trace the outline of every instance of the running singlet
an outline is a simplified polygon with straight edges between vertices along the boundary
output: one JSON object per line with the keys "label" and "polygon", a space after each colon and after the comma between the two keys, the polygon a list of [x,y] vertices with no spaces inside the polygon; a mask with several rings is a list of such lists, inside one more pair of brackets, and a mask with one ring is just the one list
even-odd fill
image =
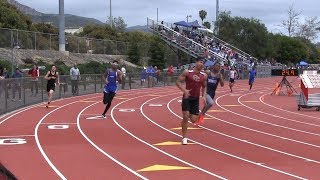
{"label": "running singlet", "polygon": [[230,72],[230,77],[231,79],[235,79],[235,72],[236,71],[232,70]]}
{"label": "running singlet", "polygon": [[186,89],[189,90],[190,90],[190,96],[196,98],[198,98],[200,95],[200,90],[203,84],[205,78],[205,73],[201,72],[197,73],[192,70],[187,71],[189,72],[187,76],[185,82],[186,80]]}
{"label": "running singlet", "polygon": [[[56,80],[57,79],[49,79],[47,84],[51,86],[55,86]],[[53,75],[52,73],[51,70],[48,76],[49,78],[52,77],[58,77],[56,75],[56,71]]]}
{"label": "running singlet", "polygon": [[207,94],[210,95],[211,98],[213,99],[215,95],[215,92],[217,88],[218,84],[220,80],[220,78],[219,74],[217,74],[214,76],[213,77],[211,71],[208,77],[207,86]]}
{"label": "running singlet", "polygon": [[108,85],[107,83],[104,87],[104,92],[108,93],[110,92],[114,92],[112,93],[116,92],[117,88],[117,71],[113,71],[107,70],[108,74],[107,78],[106,78],[108,81]]}

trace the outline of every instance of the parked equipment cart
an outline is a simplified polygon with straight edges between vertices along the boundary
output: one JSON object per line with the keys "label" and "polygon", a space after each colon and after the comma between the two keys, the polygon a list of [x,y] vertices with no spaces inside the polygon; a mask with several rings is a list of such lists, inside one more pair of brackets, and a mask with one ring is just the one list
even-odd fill
{"label": "parked equipment cart", "polygon": [[304,71],[302,75],[300,75],[301,81],[301,93],[296,96],[296,98],[298,106],[298,110],[300,110],[302,108],[311,108],[315,107],[318,112],[320,109],[320,93],[316,93],[320,90],[320,75],[316,73],[318,72],[316,71]]}

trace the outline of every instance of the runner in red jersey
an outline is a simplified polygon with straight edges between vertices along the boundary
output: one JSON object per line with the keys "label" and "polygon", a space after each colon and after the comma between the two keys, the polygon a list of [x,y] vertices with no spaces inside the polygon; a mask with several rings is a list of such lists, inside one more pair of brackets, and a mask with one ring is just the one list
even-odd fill
{"label": "runner in red jersey", "polygon": [[[182,107],[183,119],[181,123],[183,140],[182,138],[182,144],[185,145],[187,144],[187,140],[186,136],[188,125],[188,121],[190,118],[190,121],[194,123],[198,119],[199,111],[199,101],[200,91],[202,87],[202,97],[205,103],[206,103],[206,94],[207,78],[207,74],[203,72],[202,71],[202,70],[204,66],[204,59],[202,58],[198,58],[194,68],[191,70],[185,70],[178,78],[176,82],[177,87],[183,92],[182,105]],[[181,84],[185,81],[186,85],[185,87]]]}

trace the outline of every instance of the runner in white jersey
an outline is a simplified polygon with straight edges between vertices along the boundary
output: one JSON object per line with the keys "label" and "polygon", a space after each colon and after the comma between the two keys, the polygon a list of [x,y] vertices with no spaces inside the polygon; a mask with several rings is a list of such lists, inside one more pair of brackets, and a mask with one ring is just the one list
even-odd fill
{"label": "runner in white jersey", "polygon": [[229,86],[232,93],[233,92],[233,88],[232,90],[235,80],[235,79],[238,75],[237,70],[236,72],[235,67],[232,67],[232,68],[229,73],[230,78],[229,82]]}

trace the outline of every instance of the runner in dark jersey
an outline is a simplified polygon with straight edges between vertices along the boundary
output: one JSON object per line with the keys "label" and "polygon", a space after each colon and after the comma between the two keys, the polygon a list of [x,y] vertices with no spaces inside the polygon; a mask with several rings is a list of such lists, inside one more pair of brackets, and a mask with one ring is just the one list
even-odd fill
{"label": "runner in dark jersey", "polygon": [[[199,111],[199,101],[200,91],[202,88],[202,97],[205,103],[206,101],[206,96],[207,78],[207,74],[203,72],[201,72],[204,66],[204,59],[202,58],[198,58],[194,68],[191,70],[185,70],[178,78],[176,82],[177,87],[183,92],[182,105],[182,106],[183,119],[181,123],[183,140],[182,138],[182,144],[185,145],[187,144],[187,140],[186,136],[188,125],[188,121],[190,118],[190,121],[194,123],[198,119]],[[182,86],[182,82],[186,82],[186,87]]]}
{"label": "runner in dark jersey", "polygon": [[52,65],[51,70],[47,72],[46,76],[45,77],[46,80],[48,80],[47,84],[48,100],[46,107],[48,108],[50,103],[52,99],[53,93],[55,90],[56,85],[56,81],[57,79],[57,84],[60,85],[59,74],[60,73],[56,72],[56,66],[54,65]]}
{"label": "runner in dark jersey", "polygon": [[206,104],[203,108],[199,116],[199,118],[195,124],[196,125],[204,123],[204,116],[207,111],[211,108],[214,102],[215,92],[217,88],[219,83],[222,88],[224,85],[224,81],[223,76],[220,72],[220,66],[219,62],[216,61],[214,65],[213,66],[212,71],[208,70],[205,72],[208,74],[207,85]]}
{"label": "runner in dark jersey", "polygon": [[104,92],[103,102],[106,106],[102,115],[103,118],[106,118],[106,114],[111,105],[111,103],[113,99],[116,94],[117,88],[117,82],[121,82],[122,78],[122,73],[119,69],[118,71],[118,60],[117,62],[116,60],[112,62],[111,69],[107,69],[104,75],[105,81],[106,83],[104,87]]}

